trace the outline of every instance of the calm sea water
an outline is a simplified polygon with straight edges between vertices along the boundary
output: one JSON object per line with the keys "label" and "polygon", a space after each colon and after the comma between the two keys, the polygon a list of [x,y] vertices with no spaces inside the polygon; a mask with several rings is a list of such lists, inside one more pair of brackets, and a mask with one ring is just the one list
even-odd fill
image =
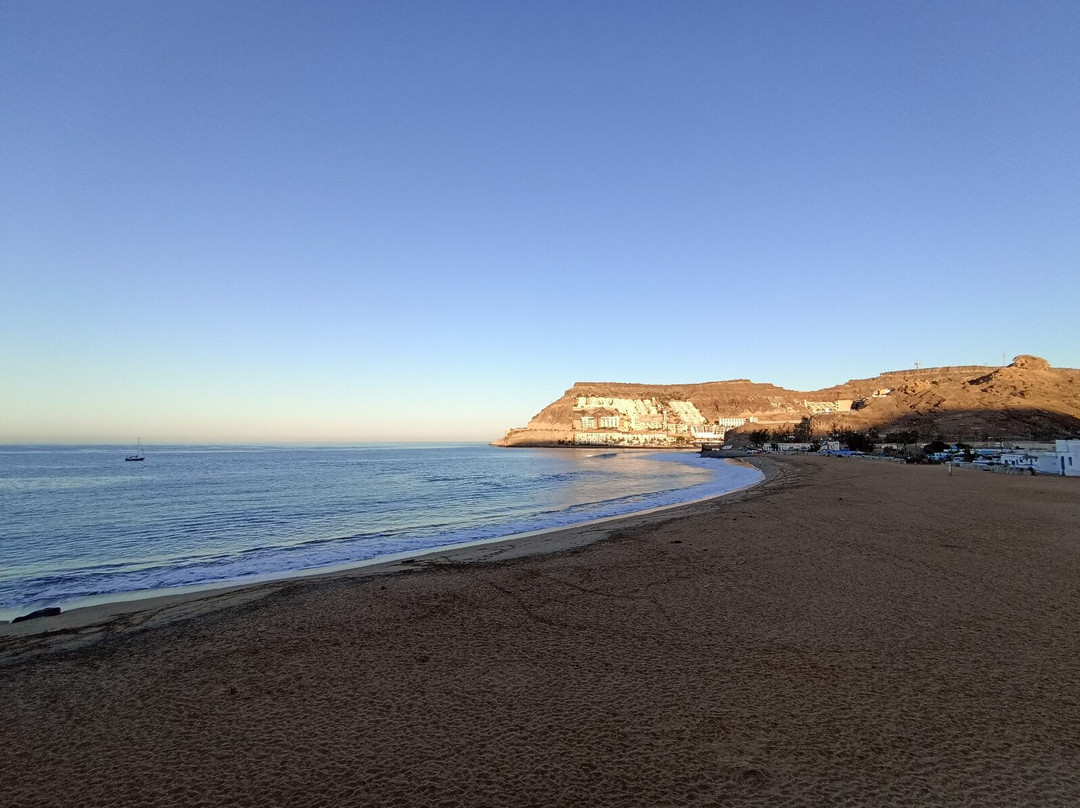
{"label": "calm sea water", "polygon": [[747,485],[760,477],[756,470],[680,453],[657,454],[597,450],[508,450],[479,445],[384,445],[325,447],[148,447],[144,463],[124,462],[125,447],[0,447],[0,620],[46,605],[71,605],[90,598],[228,581],[245,581],[576,523],[699,498]]}

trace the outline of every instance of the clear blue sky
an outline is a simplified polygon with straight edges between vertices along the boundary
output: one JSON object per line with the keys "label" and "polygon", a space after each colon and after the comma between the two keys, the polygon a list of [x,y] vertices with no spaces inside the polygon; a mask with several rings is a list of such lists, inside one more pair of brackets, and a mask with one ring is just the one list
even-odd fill
{"label": "clear blue sky", "polygon": [[665,383],[747,378],[807,390],[914,364],[997,364],[1017,353],[1037,353],[1057,366],[1080,367],[1080,2],[291,2],[3,0],[0,4],[0,441],[195,441],[491,439],[526,420],[578,379]]}

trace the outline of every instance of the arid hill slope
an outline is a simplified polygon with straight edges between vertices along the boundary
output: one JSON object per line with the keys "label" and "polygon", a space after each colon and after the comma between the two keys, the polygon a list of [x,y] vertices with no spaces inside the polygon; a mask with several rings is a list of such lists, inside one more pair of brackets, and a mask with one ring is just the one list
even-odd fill
{"label": "arid hill slope", "polygon": [[510,430],[496,446],[599,444],[660,446],[683,445],[704,439],[710,430],[774,428],[807,421],[818,436],[834,428],[878,431],[917,430],[922,437],[950,440],[1041,439],[1080,436],[1080,370],[1053,368],[1041,358],[1023,355],[1006,367],[962,366],[888,372],[816,391],[802,392],[745,380],[679,385],[579,382],[542,410],[523,428]]}

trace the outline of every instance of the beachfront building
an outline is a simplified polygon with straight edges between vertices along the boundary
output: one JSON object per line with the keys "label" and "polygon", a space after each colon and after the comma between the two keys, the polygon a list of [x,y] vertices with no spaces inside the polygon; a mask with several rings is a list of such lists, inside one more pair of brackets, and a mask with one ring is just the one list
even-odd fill
{"label": "beachfront building", "polygon": [[1056,452],[1031,452],[1016,451],[1012,452],[1001,452],[1000,461],[1002,465],[1041,474],[1060,474],[1058,466],[1058,458]]}
{"label": "beachfront building", "polygon": [[574,431],[573,436],[573,444],[584,446],[614,446],[647,447],[665,447],[675,444],[675,438],[665,434],[630,434],[623,432],[592,432]]}
{"label": "beachfront building", "polygon": [[691,428],[691,436],[699,440],[717,442],[722,442],[727,429],[719,425],[704,424]]}
{"label": "beachfront building", "polygon": [[769,452],[789,453],[810,452],[812,444],[808,442],[789,442],[783,442],[766,444],[765,450]]}
{"label": "beachfront building", "polygon": [[[1023,470],[1028,470],[1034,473],[1068,476],[1073,477],[1080,476],[1080,440],[1057,440],[1052,451],[1027,450],[1001,451],[999,459],[1002,465]],[[976,450],[977,454],[986,450]]]}
{"label": "beachfront building", "polygon": [[1060,473],[1065,476],[1074,477],[1080,476],[1080,440],[1058,440],[1056,443],[1056,453],[1059,464]]}

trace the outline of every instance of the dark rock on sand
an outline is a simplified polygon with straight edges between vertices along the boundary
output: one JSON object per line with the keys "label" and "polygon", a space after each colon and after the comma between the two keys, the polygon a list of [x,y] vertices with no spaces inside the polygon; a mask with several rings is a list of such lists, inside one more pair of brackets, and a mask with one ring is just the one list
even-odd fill
{"label": "dark rock on sand", "polygon": [[59,615],[62,611],[60,607],[49,607],[37,610],[28,614],[19,616],[10,621],[16,623],[32,619],[43,617],[47,617]]}

